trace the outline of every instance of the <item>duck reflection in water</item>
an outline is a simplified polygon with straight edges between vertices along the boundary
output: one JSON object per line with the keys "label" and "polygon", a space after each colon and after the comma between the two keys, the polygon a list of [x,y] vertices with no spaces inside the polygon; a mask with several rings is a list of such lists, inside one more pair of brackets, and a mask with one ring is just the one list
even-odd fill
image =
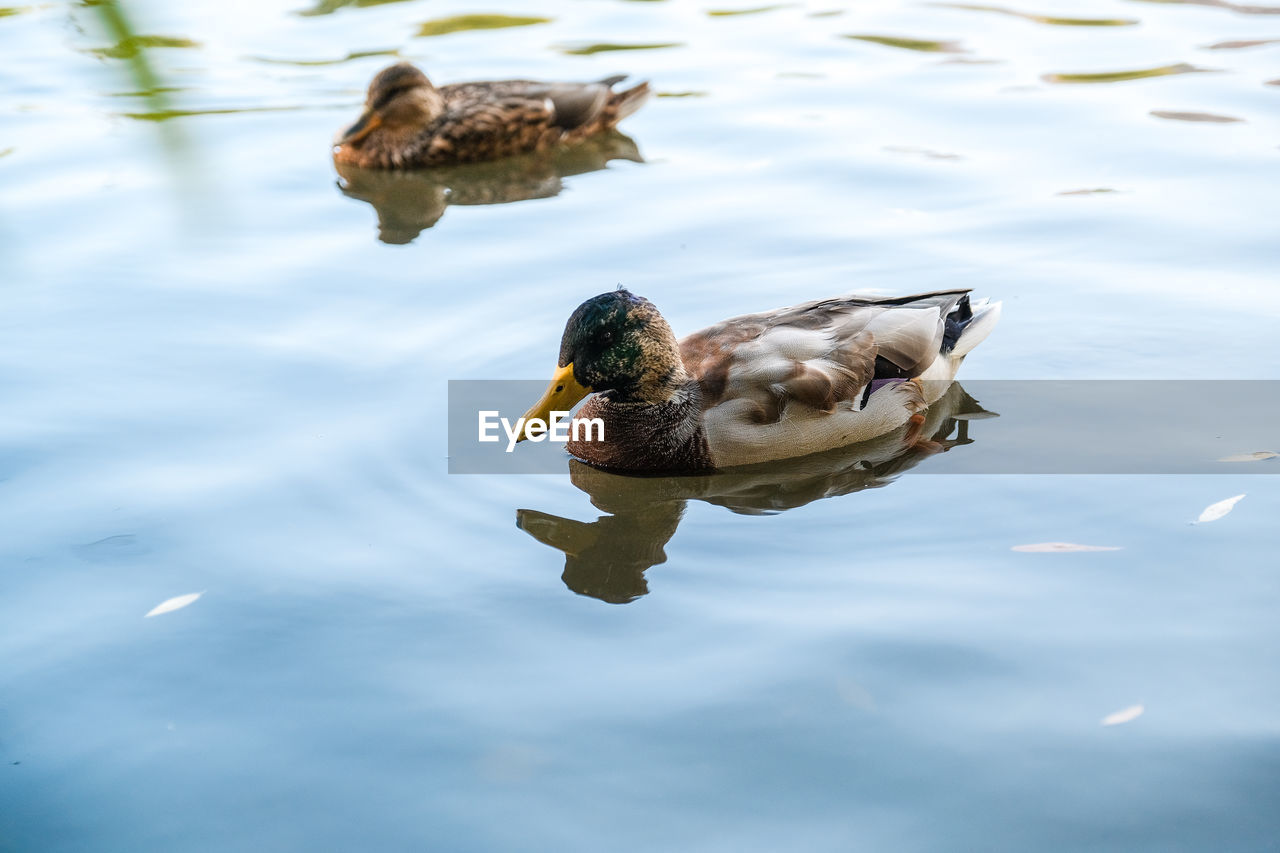
{"label": "duck reflection in water", "polygon": [[491,162],[408,171],[368,169],[336,162],[340,179],[337,185],[345,195],[369,203],[377,211],[380,241],[391,244],[407,244],[417,238],[422,231],[435,225],[449,205],[489,205],[555,197],[563,190],[563,178],[605,169],[610,161],[621,160],[644,163],[635,141],[618,131],[609,131],[575,144]]}
{"label": "duck reflection in water", "polygon": [[956,383],[926,411],[924,425],[908,425],[873,440],[806,457],[750,466],[701,476],[649,477],[625,476],[600,470],[574,459],[569,462],[571,483],[589,495],[593,506],[609,514],[587,524],[527,509],[517,510],[517,526],[540,542],[566,553],[563,580],[571,591],[612,603],[626,603],[648,593],[644,571],[667,560],[663,547],[674,536],[689,500],[702,500],[744,515],[772,514],[805,505],[814,501],[887,485],[897,476],[932,455],[974,442],[969,435],[969,421],[994,417]]}

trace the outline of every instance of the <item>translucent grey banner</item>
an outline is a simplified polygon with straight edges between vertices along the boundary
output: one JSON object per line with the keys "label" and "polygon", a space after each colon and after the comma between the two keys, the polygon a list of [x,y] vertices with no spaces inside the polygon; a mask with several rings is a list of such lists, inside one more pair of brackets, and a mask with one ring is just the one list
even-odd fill
{"label": "translucent grey banner", "polygon": [[[1280,465],[1280,381],[1230,380],[976,380],[954,384],[927,412],[923,431],[910,436],[906,427],[875,440],[803,458],[767,463],[772,467],[882,468],[887,475],[912,467],[921,473],[1021,474],[1278,474]],[[562,474],[568,470],[564,443],[550,438],[514,443],[518,420],[545,390],[545,382],[517,380],[449,381],[448,420],[449,472],[461,474]],[[558,430],[565,435],[570,428],[566,422]]]}

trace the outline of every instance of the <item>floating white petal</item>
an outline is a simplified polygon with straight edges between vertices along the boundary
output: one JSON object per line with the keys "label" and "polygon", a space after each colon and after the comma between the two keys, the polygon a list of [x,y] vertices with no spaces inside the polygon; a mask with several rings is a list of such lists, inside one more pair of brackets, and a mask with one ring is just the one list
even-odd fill
{"label": "floating white petal", "polygon": [[1246,496],[1242,494],[1215,503],[1205,508],[1197,519],[1195,523],[1201,523],[1214,521],[1219,519],[1231,512],[1235,505]]}
{"label": "floating white petal", "polygon": [[148,618],[172,612],[188,606],[200,598],[204,592],[198,592],[175,597],[167,600],[158,605],[146,614],[144,618]]}
{"label": "floating white petal", "polygon": [[1121,546],[1104,546],[1057,542],[1046,542],[1013,546],[1011,550],[1020,552],[1051,553],[1088,552],[1121,550]]}
{"label": "floating white petal", "polygon": [[1139,704],[1127,707],[1109,714],[1101,720],[1101,725],[1106,726],[1118,725],[1130,722],[1140,716],[1144,713],[1144,706]]}
{"label": "floating white petal", "polygon": [[1251,453],[1239,454],[1224,457],[1217,461],[1221,462],[1235,463],[1259,461],[1275,458],[1280,455],[1272,451],[1259,451]]}

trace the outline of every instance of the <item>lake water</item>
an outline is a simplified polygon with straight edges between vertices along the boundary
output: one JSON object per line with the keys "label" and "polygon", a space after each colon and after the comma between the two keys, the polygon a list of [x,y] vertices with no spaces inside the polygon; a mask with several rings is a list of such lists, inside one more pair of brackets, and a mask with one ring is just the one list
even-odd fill
{"label": "lake water", "polygon": [[[475,8],[455,0],[272,0],[128,4],[138,41],[117,43],[95,8],[56,1],[0,10],[0,530],[0,851],[446,850],[695,851],[1276,850],[1280,840],[1278,483],[1226,464],[1220,474],[1147,476],[942,475],[944,457],[846,456],[764,478],[621,482],[565,461],[556,475],[449,475],[445,431],[448,380],[549,378],[565,317],[583,299],[621,283],[654,301],[680,334],[736,314],[857,290],[897,293],[962,286],[1005,301],[1002,325],[965,363],[961,379],[1279,379],[1280,42],[1280,8],[1218,3],[1087,0],[1005,8],[804,0],[727,16],[757,4],[564,0]],[[629,71],[661,92],[606,145],[470,177],[336,175],[328,142],[357,115],[369,77],[396,55],[420,63],[438,82],[505,77],[592,79]],[[959,397],[930,424],[979,446],[996,431]],[[488,30],[451,17],[479,12],[548,19]],[[1011,549],[1055,540],[1121,549],[1056,555]],[[142,92],[129,58],[140,46],[163,91]],[[1248,493],[1224,519],[1188,525],[1209,503]],[[188,608],[144,619],[163,600],[200,591]],[[1280,427],[1268,446],[1221,447],[1222,455],[1280,449]]]}

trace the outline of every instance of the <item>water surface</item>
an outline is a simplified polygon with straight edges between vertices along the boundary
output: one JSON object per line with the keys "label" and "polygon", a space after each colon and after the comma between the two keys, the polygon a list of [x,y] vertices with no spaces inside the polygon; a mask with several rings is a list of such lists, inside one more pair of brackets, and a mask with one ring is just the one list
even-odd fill
{"label": "water surface", "polygon": [[[1272,795],[1280,772],[1276,533],[1280,490],[1260,476],[931,476],[931,458],[832,469],[832,481],[749,483],[673,497],[628,488],[606,501],[566,465],[559,476],[448,476],[444,429],[448,379],[546,379],[566,315],[583,299],[621,283],[654,301],[679,333],[737,314],[859,289],[895,293],[963,286],[1005,301],[1003,324],[967,361],[961,377],[996,379],[1280,379],[1275,191],[1280,176],[1279,19],[1268,6],[1099,0],[988,7],[882,2],[713,3],[550,0],[536,6],[349,0],[176,4],[134,0],[129,38],[107,31],[92,7],[51,1],[0,13],[7,72],[0,72],[0,518],[0,849],[17,851],[360,850],[1270,850],[1280,832]],[[628,71],[666,93],[623,124],[629,148],[527,161],[477,176],[338,176],[328,143],[358,112],[369,77],[397,57],[418,62],[439,82],[498,77],[593,79]],[[597,596],[547,541],[594,546],[592,567],[630,566],[630,586]],[[1010,549],[1054,540],[1122,550],[1043,555]],[[1247,491],[1247,498],[1213,524],[1188,525],[1207,504]],[[142,615],[172,596],[204,592],[190,607],[147,620]],[[1125,725],[1100,726],[1106,715],[1140,703],[1145,713]]]}

